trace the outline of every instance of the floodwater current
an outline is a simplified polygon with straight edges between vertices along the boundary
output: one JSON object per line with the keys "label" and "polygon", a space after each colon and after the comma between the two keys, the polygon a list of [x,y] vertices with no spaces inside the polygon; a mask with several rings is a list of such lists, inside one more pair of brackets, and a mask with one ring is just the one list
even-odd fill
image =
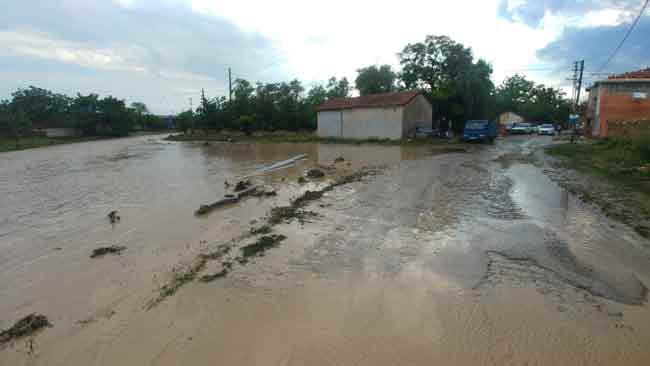
{"label": "floodwater current", "polygon": [[[0,365],[175,365],[179,364],[296,365],[650,365],[650,313],[647,302],[650,274],[648,241],[580,201],[548,179],[541,168],[522,159],[505,164],[497,158],[509,154],[523,154],[551,141],[545,138],[513,137],[488,146],[473,146],[468,153],[439,154],[426,147],[316,144],[172,143],[157,137],[138,137],[0,154],[0,329],[30,313],[46,314],[53,326],[27,338],[0,347]],[[174,275],[205,250],[236,238],[262,224],[268,211],[307,190],[320,189],[328,178],[301,184],[296,180],[305,170],[320,165],[329,176],[381,164],[380,174],[331,190],[307,208],[317,214],[305,222],[282,223],[272,230],[288,237],[280,246],[244,265],[235,265],[227,277],[208,283],[190,282],[152,309],[145,306]],[[204,217],[193,216],[199,205],[219,200],[239,178],[246,176],[278,190],[276,197],[252,198]],[[90,259],[93,248],[116,244],[128,248],[118,256]],[[262,167],[305,153],[307,158],[287,168],[260,175]],[[112,225],[105,215],[116,209],[122,220]],[[339,155],[346,161],[332,164]]]}

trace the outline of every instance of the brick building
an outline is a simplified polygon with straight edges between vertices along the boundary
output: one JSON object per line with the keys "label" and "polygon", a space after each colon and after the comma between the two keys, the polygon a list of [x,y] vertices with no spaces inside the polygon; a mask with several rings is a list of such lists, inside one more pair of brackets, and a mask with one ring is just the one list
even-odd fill
{"label": "brick building", "polygon": [[586,113],[586,132],[594,137],[601,138],[650,132],[650,68],[613,76],[605,80],[599,81],[587,89],[589,96]]}

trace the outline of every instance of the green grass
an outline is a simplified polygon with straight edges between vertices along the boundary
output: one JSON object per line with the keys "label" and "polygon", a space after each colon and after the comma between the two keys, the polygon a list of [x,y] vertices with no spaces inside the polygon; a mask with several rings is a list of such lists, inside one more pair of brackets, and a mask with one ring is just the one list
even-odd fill
{"label": "green grass", "polygon": [[547,150],[549,154],[560,159],[564,166],[593,177],[595,181],[607,182],[606,191],[600,191],[592,192],[588,184],[584,186],[568,186],[569,191],[580,196],[582,200],[596,204],[608,215],[618,219],[630,225],[642,236],[650,239],[650,227],[647,223],[650,218],[650,153],[650,138],[638,138],[633,140],[610,140],[588,141],[583,143],[554,145]]}
{"label": "green grass", "polygon": [[4,152],[29,149],[64,144],[92,141],[104,138],[102,137],[93,136],[91,137],[70,137],[52,138],[40,136],[35,137],[27,137],[19,139],[19,145],[17,146],[14,138],[0,137],[0,152]]}
{"label": "green grass", "polygon": [[601,177],[615,183],[623,184],[636,190],[650,195],[650,138],[645,137],[632,140],[614,139],[600,140],[574,144],[567,143],[555,145],[549,148],[548,152],[553,156],[559,157],[570,168]]}

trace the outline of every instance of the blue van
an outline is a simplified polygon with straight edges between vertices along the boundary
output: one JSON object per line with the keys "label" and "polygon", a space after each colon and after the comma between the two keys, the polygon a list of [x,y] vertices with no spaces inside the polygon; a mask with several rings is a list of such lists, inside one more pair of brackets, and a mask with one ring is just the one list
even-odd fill
{"label": "blue van", "polygon": [[497,127],[496,122],[492,121],[484,120],[471,120],[466,122],[463,135],[463,140],[468,141],[493,142],[497,135]]}

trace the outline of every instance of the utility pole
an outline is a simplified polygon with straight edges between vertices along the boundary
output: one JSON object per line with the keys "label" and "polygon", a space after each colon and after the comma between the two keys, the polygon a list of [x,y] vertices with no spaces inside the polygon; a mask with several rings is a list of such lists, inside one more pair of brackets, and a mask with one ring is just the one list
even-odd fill
{"label": "utility pole", "polygon": [[576,107],[576,112],[580,102],[580,97],[582,85],[584,69],[584,60],[581,60],[580,62],[579,75],[577,83],[577,90],[576,103],[575,101]]}
{"label": "utility pole", "polygon": [[228,72],[229,86],[229,103],[231,103],[232,99],[232,79],[231,68],[228,68]]}
{"label": "utility pole", "polygon": [[191,96],[189,99],[190,109],[190,111],[193,111],[193,101]]}

